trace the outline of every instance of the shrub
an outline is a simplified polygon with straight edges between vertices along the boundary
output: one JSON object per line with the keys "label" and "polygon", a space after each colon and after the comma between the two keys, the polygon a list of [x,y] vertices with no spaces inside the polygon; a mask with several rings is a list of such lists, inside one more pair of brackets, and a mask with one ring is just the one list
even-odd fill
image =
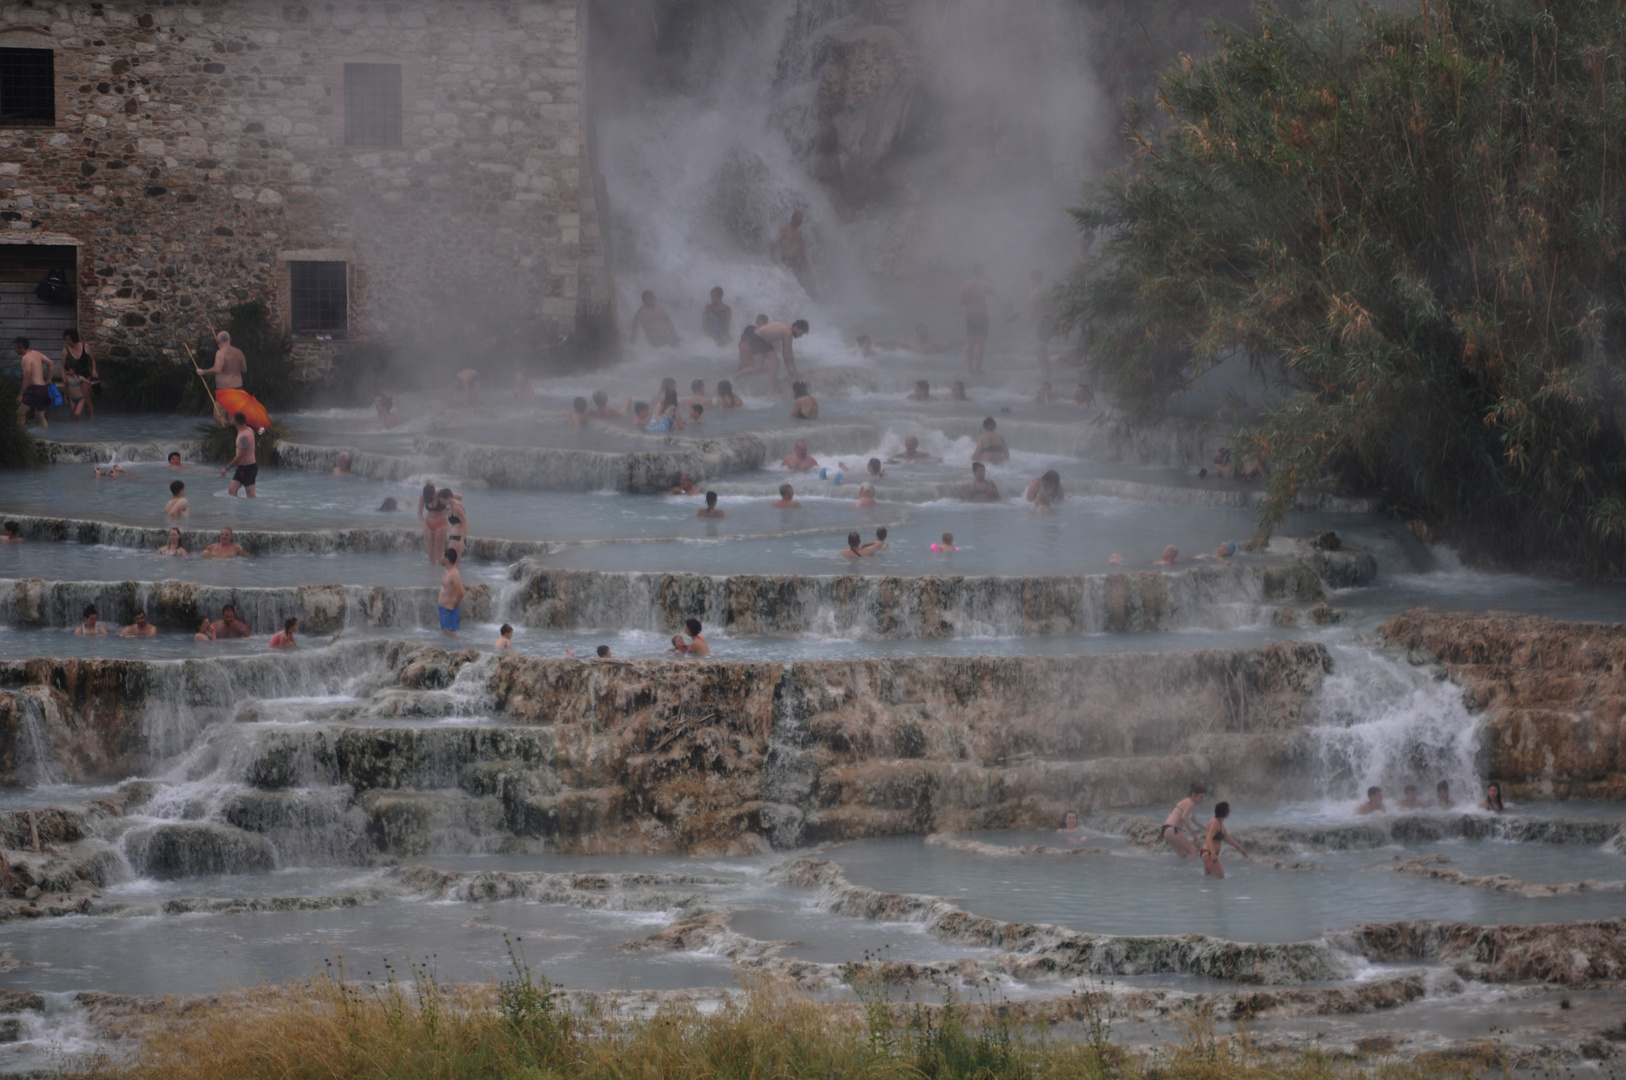
{"label": "shrub", "polygon": [[1059,289],[1064,325],[1092,332],[1091,366],[1126,424],[1153,420],[1212,366],[1242,356],[1274,387],[1261,416],[1237,434],[1241,455],[1265,454],[1274,468],[1261,531],[1274,527],[1300,487],[1327,476],[1389,493],[1403,513],[1423,518],[1485,559],[1553,561],[1581,571],[1618,570],[1626,564],[1620,500],[1626,493],[1626,443],[1620,426],[1626,325],[1626,159],[1618,133],[1626,126],[1626,86],[1615,60],[1626,48],[1626,8],[1600,0],[1538,5],[1511,0],[1438,0],[1406,15],[1370,7],[1354,25],[1328,19],[1303,32],[1266,8],[1253,32],[1224,32],[1218,52],[1167,72],[1160,98],[1170,120],[1163,133],[1142,134],[1133,168],[1091,192],[1073,215],[1081,227],[1104,235],[1104,257],[1080,268]]}
{"label": "shrub", "polygon": [[38,463],[34,439],[19,420],[16,401],[21,390],[21,380],[15,377],[5,376],[0,378],[0,468],[14,469],[34,467]]}
{"label": "shrub", "polygon": [[157,350],[147,350],[125,358],[97,358],[97,370],[102,380],[101,392],[96,399],[97,407],[112,411],[178,413],[190,415],[210,415],[211,409],[208,394],[189,361],[179,361]]}

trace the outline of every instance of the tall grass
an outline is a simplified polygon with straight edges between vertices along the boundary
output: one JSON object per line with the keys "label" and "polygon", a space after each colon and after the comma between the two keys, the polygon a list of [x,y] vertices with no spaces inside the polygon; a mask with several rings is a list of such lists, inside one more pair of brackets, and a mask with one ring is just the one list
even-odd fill
{"label": "tall grass", "polygon": [[1185,1043],[1143,1060],[1088,1035],[1071,1040],[1022,1029],[993,1008],[980,1018],[964,1007],[890,1007],[873,997],[862,1007],[819,1002],[767,984],[754,984],[744,999],[711,1013],[675,1005],[643,1018],[619,1018],[597,1010],[567,1011],[549,986],[517,960],[515,973],[493,988],[447,988],[423,968],[412,969],[410,984],[391,977],[383,987],[346,983],[340,969],[279,991],[266,991],[169,1020],[146,1031],[135,1056],[75,1074],[88,1080],[443,1080],[456,1078],[594,1080],[758,1080],[923,1080],[1324,1080],[1371,1075],[1406,1080],[1450,1074],[1395,1066],[1373,1072],[1310,1055],[1274,1060],[1217,1041],[1199,1024]]}
{"label": "tall grass", "polygon": [[1243,454],[1264,453],[1275,468],[1262,529],[1274,527],[1301,486],[1329,478],[1389,493],[1400,507],[1491,559],[1548,561],[1605,573],[1626,570],[1626,435],[1626,77],[1626,6],[1606,0],[1435,0],[1396,11],[1374,4],[1353,25],[1328,17],[1301,28],[1264,7],[1252,32],[1225,32],[1216,53],[1167,72],[1160,97],[1168,127],[1141,133],[1133,166],[1089,195],[1074,218],[1106,239],[1062,288],[1065,322],[1092,335],[1091,366],[1129,423],[1152,419],[1210,368],[1240,355],[1271,381],[1277,395],[1257,422],[1237,435]]}

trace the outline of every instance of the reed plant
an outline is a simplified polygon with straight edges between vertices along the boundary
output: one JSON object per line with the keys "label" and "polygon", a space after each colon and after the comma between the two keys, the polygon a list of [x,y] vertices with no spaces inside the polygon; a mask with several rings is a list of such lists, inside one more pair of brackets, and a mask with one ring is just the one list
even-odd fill
{"label": "reed plant", "polygon": [[897,1080],[1336,1080],[1365,1076],[1404,1080],[1452,1073],[1392,1065],[1373,1070],[1312,1055],[1267,1057],[1213,1036],[1211,1025],[1197,1024],[1184,1044],[1140,1057],[1089,1037],[1065,1038],[1018,1026],[1000,1008],[972,1010],[955,1003],[890,1007],[875,999],[855,1005],[814,1000],[769,982],[753,981],[740,999],[713,1012],[672,1004],[651,1015],[630,1017],[591,1007],[572,1012],[548,983],[535,977],[516,954],[514,972],[493,987],[443,986],[425,966],[414,967],[405,982],[390,971],[384,985],[348,983],[340,966],[305,982],[233,997],[209,1008],[177,1012],[138,1031],[139,1050],[65,1075],[88,1080],[479,1080],[654,1080],[830,1080],[834,1077]]}
{"label": "reed plant", "polygon": [[1220,48],[1166,72],[1158,99],[1163,123],[1135,125],[1131,166],[1089,191],[1073,218],[1101,243],[1057,291],[1065,325],[1088,335],[1095,382],[1109,391],[1122,424],[1154,421],[1220,363],[1249,363],[1271,387],[1266,403],[1236,432],[1238,458],[1262,454],[1273,469],[1260,531],[1273,529],[1303,485],[1331,481],[1387,493],[1398,509],[1488,561],[1558,564],[1580,572],[1620,573],[1626,560],[1626,138],[1626,6],[1606,0],[1431,0],[1423,5],[1371,6],[1354,22],[1328,16],[1298,26],[1266,6],[1250,31],[1218,30]]}

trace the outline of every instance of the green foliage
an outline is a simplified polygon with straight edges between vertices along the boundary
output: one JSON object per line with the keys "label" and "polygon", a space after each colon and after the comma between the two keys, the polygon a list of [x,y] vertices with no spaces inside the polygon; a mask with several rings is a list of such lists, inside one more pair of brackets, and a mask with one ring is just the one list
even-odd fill
{"label": "green foliage", "polygon": [[[236,456],[236,426],[225,426],[212,422],[198,426],[197,435],[201,443],[200,453],[203,460],[224,465]],[[277,442],[290,438],[290,431],[284,423],[273,418],[270,426],[261,434],[256,435],[256,459],[261,465],[275,467],[280,460],[275,448]]]}
{"label": "green foliage", "polygon": [[35,442],[18,418],[17,399],[21,389],[21,378],[5,376],[0,378],[0,468],[7,469],[32,468],[38,463]]}
{"label": "green foliage", "polygon": [[208,395],[189,362],[179,362],[155,349],[135,354],[127,358],[97,358],[97,370],[102,380],[102,392],[95,400],[96,408],[122,412],[139,412],[182,413],[188,415],[209,415],[211,411]]}
{"label": "green foliage", "polygon": [[1277,391],[1262,415],[1239,435],[1240,454],[1264,453],[1274,470],[1261,530],[1273,528],[1300,487],[1327,477],[1388,493],[1403,512],[1423,517],[1482,557],[1560,562],[1578,570],[1620,570],[1626,533],[1617,501],[1626,493],[1626,443],[1620,425],[1622,348],[1626,346],[1626,78],[1626,7],[1598,0],[1542,5],[1515,0],[1439,0],[1405,16],[1370,9],[1354,25],[1328,19],[1303,32],[1266,7],[1252,33],[1224,33],[1217,53],[1167,72],[1160,101],[1170,120],[1165,132],[1142,136],[1132,168],[1093,191],[1073,214],[1081,230],[1102,230],[1105,251],[1060,287],[1064,325],[1092,334],[1091,366],[1127,424],[1152,420],[1209,368],[1243,356]]}

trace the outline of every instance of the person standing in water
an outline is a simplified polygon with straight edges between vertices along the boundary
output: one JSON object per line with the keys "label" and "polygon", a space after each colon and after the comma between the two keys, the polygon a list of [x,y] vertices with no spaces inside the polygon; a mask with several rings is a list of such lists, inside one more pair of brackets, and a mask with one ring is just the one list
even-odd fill
{"label": "person standing in water", "polygon": [[45,410],[52,406],[50,389],[52,362],[45,354],[31,348],[29,338],[19,336],[15,338],[13,348],[20,358],[21,376],[21,387],[18,400],[18,424],[26,425],[30,413],[37,415],[39,426],[49,428]]}
{"label": "person standing in water", "polygon": [[1230,813],[1230,803],[1222,801],[1216,804],[1213,817],[1208,824],[1201,852],[1205,875],[1224,878],[1225,874],[1220,861],[1221,843],[1230,843],[1245,858],[1251,858],[1244,848],[1233,839],[1226,830],[1224,824]]}
{"label": "person standing in water", "polygon": [[671,317],[658,302],[654,292],[646,289],[641,295],[641,305],[633,317],[630,329],[630,342],[636,344],[640,330],[651,345],[657,347],[669,347],[678,345],[679,339]]}
{"label": "person standing in water", "polygon": [[64,331],[64,344],[62,359],[66,396],[71,409],[72,419],[77,421],[83,418],[94,418],[92,395],[95,384],[100,381],[94,358],[81,340],[77,330],[69,329]]}
{"label": "person standing in water", "polygon": [[458,569],[458,553],[453,549],[447,548],[442,555],[447,569],[443,576],[437,600],[440,629],[445,636],[455,638],[460,628],[460,607],[466,591]]}
{"label": "person standing in water", "polygon": [[988,300],[993,294],[992,288],[984,279],[983,266],[979,263],[972,266],[971,276],[961,287],[958,298],[966,313],[967,341],[966,345],[969,374],[977,375],[982,373],[984,358],[989,331],[989,319]]}
{"label": "person standing in water", "polygon": [[704,335],[711,338],[720,346],[726,346],[732,337],[732,311],[731,306],[723,302],[724,291],[719,285],[711,290],[709,303],[702,308],[701,328]]}
{"label": "person standing in water", "polygon": [[792,213],[789,223],[782,226],[775,241],[770,243],[769,258],[789,268],[805,291],[811,294],[805,238],[802,233],[804,214],[800,209]]}
{"label": "person standing in water", "polygon": [[228,332],[222,331],[216,335],[217,345],[213,366],[208,369],[202,369],[202,375],[214,375],[216,379],[216,390],[225,389],[242,389],[247,367],[246,357],[242,351],[231,344],[231,337]]}
{"label": "person standing in water", "polygon": [[1199,853],[1194,842],[1195,830],[1192,815],[1196,807],[1206,797],[1207,791],[1205,785],[1194,783],[1189,786],[1188,796],[1178,802],[1161,828],[1160,835],[1176,852],[1182,859],[1195,856]]}
{"label": "person standing in water", "polygon": [[971,457],[974,462],[987,462],[997,464],[1005,463],[1009,458],[1009,450],[1005,438],[996,431],[997,423],[991,415],[982,422],[983,434],[979,439]]}
{"label": "person standing in water", "polygon": [[235,468],[228,492],[229,496],[236,497],[240,489],[246,490],[247,498],[256,498],[257,464],[255,450],[255,434],[243,412],[237,412],[232,419],[236,428],[235,446],[236,454],[221,471],[220,476]]}
{"label": "person standing in water", "polygon": [[768,355],[770,378],[770,393],[777,393],[777,378],[782,362],[789,377],[800,379],[800,372],[796,369],[793,341],[808,334],[810,327],[805,319],[798,319],[792,323],[772,322],[757,328],[756,336],[771,347]]}
{"label": "person standing in water", "polygon": [[441,499],[433,483],[426,483],[423,487],[416,512],[425,531],[426,552],[432,565],[439,565],[439,556],[446,549],[445,534],[448,523],[447,519],[450,512],[450,503]]}

